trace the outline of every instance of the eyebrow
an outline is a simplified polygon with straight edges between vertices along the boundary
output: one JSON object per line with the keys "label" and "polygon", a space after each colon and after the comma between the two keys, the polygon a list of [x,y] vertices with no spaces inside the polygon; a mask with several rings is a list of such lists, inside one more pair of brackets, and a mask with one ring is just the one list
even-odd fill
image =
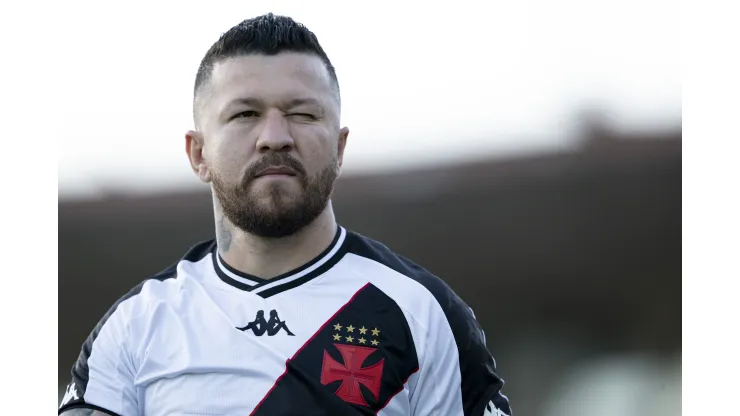
{"label": "eyebrow", "polygon": [[323,107],[319,101],[313,98],[297,98],[284,103],[283,104],[284,108],[292,108],[297,107],[303,105],[311,105],[323,108]]}
{"label": "eyebrow", "polygon": [[[323,107],[319,101],[313,98],[297,98],[280,103],[281,109],[289,109],[304,105],[311,105],[323,109]],[[252,97],[243,97],[232,100],[226,107],[231,107],[235,105],[241,105],[253,107],[264,107],[264,101],[258,98]]]}
{"label": "eyebrow", "polygon": [[262,100],[256,98],[250,97],[244,97],[242,98],[238,98],[231,101],[227,104],[227,108],[232,107],[236,105],[241,105],[253,107],[259,107],[263,105]]}

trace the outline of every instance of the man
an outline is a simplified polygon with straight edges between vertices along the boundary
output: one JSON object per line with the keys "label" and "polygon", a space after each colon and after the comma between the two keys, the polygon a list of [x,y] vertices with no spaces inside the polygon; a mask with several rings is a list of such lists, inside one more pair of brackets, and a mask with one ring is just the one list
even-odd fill
{"label": "man", "polygon": [[337,225],[329,198],[342,165],[349,129],[340,127],[340,93],[335,70],[312,32],[289,18],[270,14],[242,22],[224,34],[204,56],[196,77],[193,108],[196,130],[186,133],[186,150],[194,173],[212,189],[217,239],[196,245],[175,265],[138,285],[111,308],[85,342],[60,409],[63,415],[389,415],[511,415],[507,398],[500,393],[503,382],[486,347],[484,335],[470,308],[441,280],[380,244]]}

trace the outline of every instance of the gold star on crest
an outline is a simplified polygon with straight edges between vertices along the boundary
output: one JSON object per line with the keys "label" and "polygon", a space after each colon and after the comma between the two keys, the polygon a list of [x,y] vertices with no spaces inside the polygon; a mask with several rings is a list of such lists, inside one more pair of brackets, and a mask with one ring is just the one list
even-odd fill
{"label": "gold star on crest", "polygon": [[371,330],[373,336],[378,336],[380,332],[376,327],[375,329]]}
{"label": "gold star on crest", "polygon": [[340,331],[342,328],[342,326],[338,323],[334,325],[334,329],[337,331]]}
{"label": "gold star on crest", "polygon": [[341,340],[341,336],[338,334],[334,334],[333,337],[335,341],[339,341]]}
{"label": "gold star on crest", "polygon": [[372,341],[371,339],[371,344],[375,346],[376,346],[380,343],[378,341],[373,339]]}
{"label": "gold star on crest", "polygon": [[366,344],[366,339],[364,338],[359,338],[358,340],[360,344]]}
{"label": "gold star on crest", "polygon": [[367,331],[367,327],[366,329],[363,325],[363,327],[359,329],[360,334],[364,335],[364,333],[365,335]]}
{"label": "gold star on crest", "polygon": [[355,328],[351,325],[350,325],[346,327],[347,332],[353,332]]}
{"label": "gold star on crest", "polygon": [[346,336],[346,341],[351,343],[354,339],[352,336],[348,336],[347,338]]}

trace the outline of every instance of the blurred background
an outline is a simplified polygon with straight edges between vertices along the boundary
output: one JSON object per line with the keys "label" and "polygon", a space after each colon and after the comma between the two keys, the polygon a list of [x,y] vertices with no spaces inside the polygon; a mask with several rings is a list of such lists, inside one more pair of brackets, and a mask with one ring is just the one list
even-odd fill
{"label": "blurred background", "polygon": [[432,9],[378,2],[372,10],[330,1],[318,9],[296,2],[263,3],[216,2],[207,8],[183,6],[175,20],[169,8],[132,3],[116,8],[89,3],[83,10],[100,18],[87,20],[70,12],[69,55],[76,65],[59,68],[74,89],[63,109],[69,128],[60,129],[59,190],[59,399],[83,341],[111,304],[133,286],[175,261],[195,242],[214,237],[210,191],[193,177],[184,154],[184,132],[192,126],[190,103],[195,71],[203,54],[222,32],[243,19],[270,11],[291,16],[314,31],[336,67],[343,96],[343,123],[351,128],[344,169],[333,198],[338,219],[344,226],[379,240],[443,278],[475,310],[496,360],[515,414],[543,416],[679,415],[681,399],[681,115],[677,5],[666,1],[591,2],[531,0],[512,4],[495,1],[486,6],[463,2]]}

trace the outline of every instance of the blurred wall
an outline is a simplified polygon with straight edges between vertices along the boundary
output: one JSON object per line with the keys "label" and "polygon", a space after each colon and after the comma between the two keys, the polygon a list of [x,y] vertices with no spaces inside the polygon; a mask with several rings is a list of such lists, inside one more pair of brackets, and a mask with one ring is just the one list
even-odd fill
{"label": "blurred wall", "polygon": [[[420,171],[341,178],[334,201],[339,221],[345,226],[382,242],[443,278],[473,307],[488,336],[490,348],[507,383],[505,390],[517,415],[606,414],[592,409],[621,410],[608,400],[616,393],[623,410],[635,408],[628,414],[674,415],[671,405],[680,395],[681,303],[681,130],[637,137],[597,130],[574,152],[479,162]],[[112,303],[134,285],[179,259],[189,246],[214,235],[210,193],[204,191],[142,197],[112,196],[96,201],[59,201],[59,379],[62,386],[86,336]],[[627,387],[644,384],[643,392],[653,392],[648,400]]]}

